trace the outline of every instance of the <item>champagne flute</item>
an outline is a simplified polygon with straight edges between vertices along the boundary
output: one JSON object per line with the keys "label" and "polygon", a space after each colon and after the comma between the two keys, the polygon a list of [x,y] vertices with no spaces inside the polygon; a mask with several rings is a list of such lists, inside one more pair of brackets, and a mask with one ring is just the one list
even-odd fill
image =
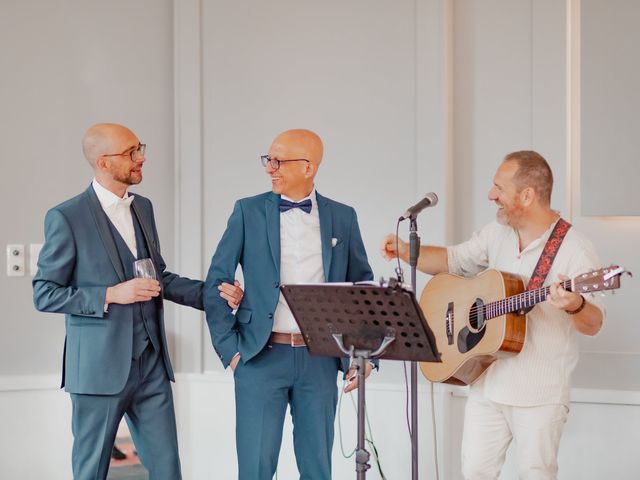
{"label": "champagne flute", "polygon": [[151,258],[145,258],[134,261],[134,274],[135,278],[141,278],[152,279],[157,280],[156,270]]}

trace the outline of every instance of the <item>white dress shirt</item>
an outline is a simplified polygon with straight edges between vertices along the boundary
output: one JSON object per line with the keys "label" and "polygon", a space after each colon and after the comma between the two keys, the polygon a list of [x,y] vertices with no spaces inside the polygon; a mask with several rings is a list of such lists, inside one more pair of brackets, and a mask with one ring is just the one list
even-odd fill
{"label": "white dress shirt", "polygon": [[104,187],[94,178],[92,184],[93,188],[104,211],[126,243],[134,257],[137,258],[137,248],[132,216],[130,206],[134,196],[129,195],[127,191],[122,199]]}
{"label": "white dress shirt", "polygon": [[[309,198],[312,203],[311,213],[306,213],[299,208],[293,208],[285,212],[280,212],[280,249],[281,253],[280,274],[280,284],[321,283],[325,282],[322,255],[319,214],[315,188],[310,195],[298,201],[297,204]],[[281,292],[275,312],[273,331],[281,333],[300,333],[300,330]],[[292,201],[288,196],[282,195],[282,199]]]}
{"label": "white dress shirt", "polygon": [[[497,403],[522,407],[550,404],[563,404],[569,407],[570,376],[578,361],[578,333],[570,316],[547,302],[538,303],[528,314],[525,343],[520,354],[497,359],[482,377],[471,387],[470,394],[479,394]],[[491,268],[519,275],[526,287],[548,238],[552,232],[555,222],[538,238],[520,252],[518,235],[511,227],[492,222],[477,232],[466,242],[447,249],[449,272],[460,275],[471,276],[479,273],[487,268]],[[559,273],[572,278],[601,266],[593,245],[585,236],[572,227],[567,233],[544,282],[545,287],[558,280]],[[601,295],[587,294],[585,298],[605,312]]]}

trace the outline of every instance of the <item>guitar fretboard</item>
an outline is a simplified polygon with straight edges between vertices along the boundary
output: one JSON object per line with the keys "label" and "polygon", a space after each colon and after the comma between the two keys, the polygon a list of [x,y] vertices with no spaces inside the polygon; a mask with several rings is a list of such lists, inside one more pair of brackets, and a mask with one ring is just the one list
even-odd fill
{"label": "guitar fretboard", "polygon": [[[545,301],[550,292],[550,286],[523,292],[519,294],[497,301],[485,304],[483,308],[484,312],[484,318],[487,319],[498,317],[509,313],[519,311],[530,308],[538,303]],[[572,291],[572,283],[570,279],[560,283],[563,289],[568,291]]]}

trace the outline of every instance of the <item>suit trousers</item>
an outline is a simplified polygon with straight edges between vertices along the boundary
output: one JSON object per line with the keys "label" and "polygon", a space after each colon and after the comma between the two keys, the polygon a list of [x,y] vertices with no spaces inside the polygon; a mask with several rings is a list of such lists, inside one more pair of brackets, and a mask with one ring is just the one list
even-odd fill
{"label": "suit trousers", "polygon": [[338,394],[337,387],[338,360],[334,358],[311,356],[306,347],[295,347],[279,344],[272,344],[266,346],[258,355],[246,363],[239,362],[234,373],[236,405],[236,441],[240,480],[271,480],[276,470],[281,443],[284,419],[288,404],[291,411],[296,461],[301,480],[331,480],[331,459],[334,435],[334,424]]}
{"label": "suit trousers", "polygon": [[554,404],[526,407],[519,407],[500,404],[484,398],[479,395],[471,395],[466,402],[462,450],[462,473],[466,480],[497,480],[505,460],[507,448],[513,439],[518,465],[518,476],[520,480],[553,480],[557,478],[558,465],[557,458],[561,434],[568,415],[568,408],[561,404]]}
{"label": "suit trousers", "polygon": [[149,480],[179,480],[181,476],[174,408],[171,387],[161,355],[149,344],[140,357],[132,361],[130,373],[123,391],[116,395],[103,395],[71,394],[72,406],[72,429],[74,437],[72,460],[74,480],[104,480],[107,476],[111,453],[120,420],[125,416],[141,462],[149,472]]}

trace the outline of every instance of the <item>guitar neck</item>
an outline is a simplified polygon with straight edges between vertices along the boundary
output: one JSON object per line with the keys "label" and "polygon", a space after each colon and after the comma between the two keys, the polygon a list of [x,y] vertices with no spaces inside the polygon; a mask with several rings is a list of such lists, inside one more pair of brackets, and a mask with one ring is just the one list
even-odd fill
{"label": "guitar neck", "polygon": [[[537,304],[546,300],[550,292],[550,286],[523,292],[501,300],[489,303],[484,305],[485,315],[487,319],[498,317],[510,313],[525,310]],[[560,283],[560,286],[567,291],[573,291],[572,280],[567,280]]]}

